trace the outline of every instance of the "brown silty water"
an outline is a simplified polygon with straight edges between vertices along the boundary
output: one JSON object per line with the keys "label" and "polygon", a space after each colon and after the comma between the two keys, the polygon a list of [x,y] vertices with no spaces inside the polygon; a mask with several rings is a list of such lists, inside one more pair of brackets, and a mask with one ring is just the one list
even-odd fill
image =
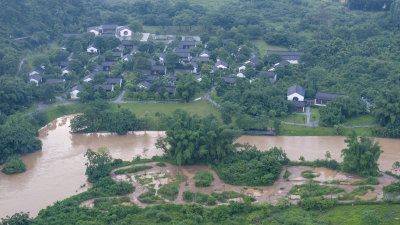
{"label": "brown silty water", "polygon": [[[155,155],[160,155],[164,153],[155,147],[156,140],[166,134],[162,132],[136,132],[121,136],[109,133],[75,134],[70,134],[70,119],[74,116],[66,116],[53,121],[40,130],[40,139],[43,143],[42,150],[22,157],[27,167],[27,172],[11,176],[0,173],[0,218],[22,211],[29,211],[31,216],[36,216],[40,209],[52,204],[57,200],[61,200],[86,190],[87,185],[85,171],[85,159],[84,154],[88,148],[95,149],[104,146],[108,147],[113,158],[120,158],[124,160],[130,160],[139,155],[143,158],[150,158]],[[275,146],[283,148],[291,160],[298,160],[300,156],[304,156],[306,160],[313,160],[319,158],[324,158],[326,151],[330,151],[332,158],[340,160],[340,150],[345,148],[344,137],[276,137],[254,136],[242,136],[236,141],[240,143],[249,143],[256,146],[263,151]],[[395,160],[400,160],[400,139],[377,139],[384,151],[379,160],[381,170],[389,170]]]}
{"label": "brown silty water", "polygon": [[[244,144],[247,143],[254,145],[261,150],[267,150],[275,146],[283,149],[286,153],[289,159],[296,161],[302,156],[308,161],[312,161],[318,159],[324,159],[327,151],[331,153],[331,158],[342,162],[341,154],[341,150],[347,147],[347,145],[344,141],[346,137],[336,136],[241,136],[236,142]],[[393,163],[400,160],[400,139],[379,138],[375,138],[375,141],[378,141],[383,151],[378,161],[380,170],[384,171],[391,170]]]}
{"label": "brown silty water", "polygon": [[105,145],[110,150],[110,154],[115,158],[120,158],[124,160],[130,160],[139,155],[143,158],[150,158],[155,155],[162,155],[164,152],[155,148],[155,143],[158,137],[163,136],[165,132],[136,132],[121,136],[115,134],[105,133],[81,134],[71,134],[69,128],[71,116],[65,116],[50,123],[39,131],[39,138],[43,143],[42,150],[21,157],[28,169],[25,173],[14,175],[6,175],[0,172],[0,218],[22,211],[30,211],[30,216],[36,216],[40,209],[44,208],[58,200],[62,200],[78,193],[86,190],[87,184],[85,172],[85,164],[86,160],[84,154],[89,147],[94,150]]}

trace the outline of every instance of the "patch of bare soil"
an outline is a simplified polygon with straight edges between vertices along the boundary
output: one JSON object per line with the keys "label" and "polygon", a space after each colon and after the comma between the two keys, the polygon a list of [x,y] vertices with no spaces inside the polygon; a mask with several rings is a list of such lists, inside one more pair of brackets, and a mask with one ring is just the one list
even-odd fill
{"label": "patch of bare soil", "polygon": [[[268,202],[276,204],[279,198],[289,198],[290,202],[296,204],[300,197],[295,195],[288,195],[288,193],[294,185],[304,184],[309,180],[301,176],[301,173],[306,170],[311,170],[321,175],[313,179],[320,181],[320,185],[335,186],[340,187],[345,189],[346,193],[349,193],[359,186],[350,184],[355,181],[366,179],[358,176],[335,171],[325,168],[315,168],[304,166],[296,166],[284,168],[278,180],[271,186],[250,187],[248,186],[236,186],[227,184],[220,179],[214,170],[202,165],[194,165],[178,167],[167,163],[165,167],[156,166],[157,162],[146,163],[133,165],[116,169],[111,172],[111,177],[116,181],[124,181],[132,183],[136,188],[135,192],[128,195],[132,203],[136,204],[140,207],[145,207],[152,204],[146,204],[139,201],[137,197],[148,191],[150,187],[158,190],[160,186],[177,180],[177,177],[184,177],[187,179],[180,183],[178,196],[175,200],[171,201],[163,199],[165,202],[169,202],[177,204],[186,204],[187,202],[183,200],[182,194],[184,191],[199,192],[211,195],[212,192],[222,193],[224,191],[234,191],[244,195],[247,195],[255,198],[257,203]],[[376,199],[379,200],[383,198],[383,187],[389,184],[397,179],[385,174],[378,178],[380,185],[372,185],[376,191],[369,191],[366,195],[358,197],[364,200]],[[195,182],[194,175],[199,171],[208,171],[214,176],[214,180],[209,187],[195,187]],[[153,168],[132,174],[115,175],[114,171],[139,165],[148,165],[153,166]],[[82,203],[81,206],[89,207],[93,207],[93,200],[89,200]],[[287,169],[291,174],[287,180],[283,178],[283,175]],[[332,181],[339,181],[341,184],[327,184]],[[242,197],[229,200],[238,201],[243,201]],[[328,195],[332,198],[337,198],[337,195]],[[217,202],[217,205],[222,205],[227,203]]]}

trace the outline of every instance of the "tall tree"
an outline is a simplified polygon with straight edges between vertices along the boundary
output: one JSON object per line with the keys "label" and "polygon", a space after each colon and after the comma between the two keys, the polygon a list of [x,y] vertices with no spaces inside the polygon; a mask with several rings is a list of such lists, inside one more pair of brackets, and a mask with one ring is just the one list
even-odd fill
{"label": "tall tree", "polygon": [[358,137],[354,131],[345,141],[348,145],[348,147],[342,150],[343,162],[342,169],[343,171],[358,174],[362,176],[376,176],[378,173],[378,162],[379,157],[382,152],[378,143],[373,141],[373,139],[364,136]]}

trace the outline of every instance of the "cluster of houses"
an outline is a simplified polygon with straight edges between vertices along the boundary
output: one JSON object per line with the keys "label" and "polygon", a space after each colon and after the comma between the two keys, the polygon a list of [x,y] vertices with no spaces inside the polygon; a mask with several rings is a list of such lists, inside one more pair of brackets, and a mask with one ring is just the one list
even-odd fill
{"label": "cluster of houses", "polygon": [[[66,82],[65,81],[65,79],[61,78],[43,78],[43,74],[45,73],[46,69],[45,65],[43,64],[41,64],[41,65],[33,70],[29,73],[29,78],[30,82],[32,82],[36,84],[36,86],[40,86],[38,85],[42,83],[53,85]],[[69,73],[69,70],[67,69],[63,69],[62,71],[62,75]]]}
{"label": "cluster of houses", "polygon": [[[164,83],[164,87],[167,92],[171,94],[175,93],[175,86],[178,79],[176,73],[186,74],[191,73],[195,75],[195,80],[201,83],[203,75],[200,71],[200,66],[204,63],[210,63],[210,53],[205,49],[198,54],[193,55],[190,50],[202,43],[199,36],[156,35],[156,34],[142,33],[140,42],[161,42],[168,44],[176,40],[180,40],[178,46],[172,49],[172,53],[176,54],[179,58],[179,62],[180,66],[172,71],[166,69],[166,48],[157,53],[158,59],[150,58],[148,59],[150,67],[139,71],[144,75],[144,79],[137,83],[137,88],[147,90],[157,81],[162,79]],[[87,76],[83,77],[79,84],[74,86],[70,92],[71,98],[76,99],[83,88],[82,83],[93,81],[96,74],[102,73],[110,76],[112,68],[120,62],[130,61],[135,59],[135,54],[139,52],[138,44],[136,46],[132,40],[134,32],[128,27],[109,24],[87,28],[87,31],[92,33],[96,36],[109,37],[114,37],[119,39],[120,43],[112,52],[114,58],[106,60],[97,65]],[[267,51],[267,56],[276,55],[280,55],[281,60],[265,72],[271,82],[275,82],[277,78],[276,68],[285,66],[291,64],[297,64],[304,52],[276,51]],[[222,80],[228,84],[235,85],[237,78],[246,78],[245,72],[248,66],[255,68],[260,59],[252,52],[249,60],[235,70],[237,72],[236,77],[222,77]],[[42,75],[45,71],[45,65],[40,66],[29,73],[30,80],[38,85],[42,83],[53,84],[65,82],[65,78],[52,78],[44,79]],[[107,78],[104,83],[94,85],[95,90],[101,88],[107,91],[114,91],[115,87],[121,87],[125,71],[123,71],[120,78]],[[63,77],[70,72],[69,64],[73,57],[73,53],[71,53],[67,60],[60,63],[61,75],[58,77]],[[218,58],[212,65],[211,72],[218,70],[225,70],[229,68],[229,64]],[[86,47],[86,53],[92,56],[90,61],[94,61],[100,53],[99,49],[92,43]],[[64,38],[81,35],[79,34],[63,34]],[[251,82],[257,79],[261,78],[261,74],[249,80]],[[128,54],[124,54],[126,49],[132,49]],[[63,46],[61,49],[66,50]],[[302,102],[303,100],[297,101]]]}
{"label": "cluster of houses", "polygon": [[294,105],[296,108],[297,112],[304,112],[305,110],[305,106],[308,105],[326,106],[329,102],[340,96],[345,96],[343,95],[334,93],[322,92],[317,92],[315,98],[313,99],[305,99],[305,89],[301,86],[297,84],[290,86],[287,91],[287,99],[288,101],[292,101]]}

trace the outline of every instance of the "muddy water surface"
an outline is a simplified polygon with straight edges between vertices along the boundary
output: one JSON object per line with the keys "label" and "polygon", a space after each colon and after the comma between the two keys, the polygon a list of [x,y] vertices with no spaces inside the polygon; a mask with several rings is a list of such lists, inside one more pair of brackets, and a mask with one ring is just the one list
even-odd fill
{"label": "muddy water surface", "polygon": [[157,139],[160,135],[164,135],[164,132],[137,132],[123,136],[119,136],[114,134],[69,134],[70,128],[69,128],[71,116],[68,116],[57,119],[40,130],[40,138],[43,143],[42,150],[22,157],[27,167],[27,172],[20,174],[11,176],[0,173],[0,218],[22,211],[30,211],[30,216],[36,216],[40,209],[44,208],[49,205],[58,200],[62,200],[87,189],[81,185],[86,184],[85,165],[85,161],[84,153],[88,148],[95,149],[102,146],[108,147],[111,155],[115,158],[120,158],[126,160],[130,160],[138,155],[149,158],[155,155],[161,155],[162,151],[158,150],[154,147]]}
{"label": "muddy water surface", "polygon": [[[275,146],[283,148],[290,160],[298,160],[301,155],[308,161],[325,158],[326,151],[330,151],[332,159],[336,159],[338,161],[342,161],[341,154],[341,150],[347,147],[346,143],[344,143],[345,137],[333,136],[242,136],[236,141],[240,143],[248,143],[252,145],[256,145],[259,150],[267,150]],[[379,166],[382,171],[390,170],[394,162],[400,160],[400,139],[376,138],[374,139],[378,142],[384,152],[381,155],[378,162]]]}
{"label": "muddy water surface", "polygon": [[[87,189],[81,185],[86,185],[85,162],[84,154],[87,148],[96,149],[102,146],[108,147],[112,156],[126,160],[130,160],[138,155],[149,158],[155,155],[161,155],[163,152],[155,148],[155,143],[158,137],[163,136],[165,132],[138,132],[122,136],[107,133],[85,134],[70,134],[69,124],[72,116],[66,116],[56,120],[40,130],[40,138],[43,143],[43,149],[35,153],[26,155],[22,157],[27,167],[27,172],[10,176],[0,173],[0,218],[22,211],[30,211],[30,216],[36,216],[40,209],[52,204],[56,201],[64,199]],[[297,160],[300,156],[304,156],[306,160],[312,160],[324,157],[326,151],[331,151],[332,158],[340,160],[340,150],[345,147],[344,137],[276,137],[254,136],[242,136],[237,141],[241,143],[247,142],[261,149],[268,149],[274,146],[283,147],[291,160]],[[400,139],[377,139],[385,152],[381,156],[379,161],[381,170],[389,170],[394,161],[400,160]]]}

